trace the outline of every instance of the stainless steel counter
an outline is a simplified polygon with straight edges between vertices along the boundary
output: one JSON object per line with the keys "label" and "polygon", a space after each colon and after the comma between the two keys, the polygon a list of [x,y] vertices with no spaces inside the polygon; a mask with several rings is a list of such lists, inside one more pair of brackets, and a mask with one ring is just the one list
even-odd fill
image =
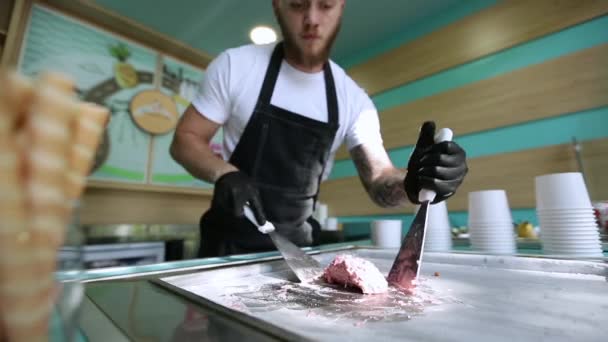
{"label": "stainless steel counter", "polygon": [[[89,341],[120,341],[124,340],[147,341],[274,341],[283,339],[268,333],[262,332],[254,326],[233,321],[224,314],[212,309],[204,307],[180,297],[149,282],[162,276],[182,274],[208,268],[241,264],[268,258],[279,259],[278,252],[271,252],[247,255],[179,261],[148,265],[89,270],[83,275],[86,299],[82,309],[81,330]],[[313,251],[337,248],[348,248],[355,245],[330,245],[316,248]],[[358,244],[366,245],[369,241],[363,241]]]}
{"label": "stainless steel counter", "polygon": [[[125,339],[135,341],[270,341],[279,340],[252,327],[231,320],[224,315],[176,296],[144,280],[134,281],[116,281],[88,284],[86,288],[86,297],[95,307],[85,311],[84,317],[91,317],[93,312],[102,313]],[[106,329],[101,329],[90,321],[82,326],[84,331],[91,341],[97,340],[101,341],[108,337]],[[106,320],[98,319],[98,324],[104,324]]]}
{"label": "stainless steel counter", "polygon": [[[239,320],[214,306],[207,305],[174,293],[151,283],[150,280],[198,272],[219,267],[225,270],[242,265],[261,262],[280,262],[277,253],[261,253],[263,254],[193,260],[125,268],[88,271],[86,282],[86,295],[91,304],[83,317],[90,317],[83,328],[91,341],[102,340],[104,336],[100,336],[92,318],[95,314],[107,318],[106,323],[110,322],[124,337],[133,340],[158,341],[185,341],[191,340],[205,341],[244,340],[265,341],[302,339],[299,334],[285,335],[285,331],[275,331],[271,329],[260,329],[257,321]],[[340,248],[351,249],[351,245],[341,244],[308,250],[313,253]],[[533,319],[532,311],[520,307],[523,316],[515,319]],[[496,300],[507,310],[511,297]],[[542,283],[541,278],[534,280],[531,286],[538,288]],[[496,295],[491,289],[486,289],[486,298]],[[548,333],[553,337],[557,330],[548,329]],[[608,317],[608,304],[603,317]],[[446,335],[444,339],[449,340],[455,336]],[[508,280],[511,273],[507,272],[504,279]],[[442,270],[441,273],[449,274],[450,270]],[[362,241],[359,245],[367,245],[368,241]],[[474,278],[476,273],[472,272],[469,277]],[[456,255],[469,255],[464,252]],[[456,322],[458,318],[452,317]],[[103,320],[98,319],[102,325]]]}
{"label": "stainless steel counter", "polygon": [[[424,260],[420,282],[414,294],[405,294],[392,288],[388,293],[380,295],[366,295],[324,283],[302,284],[291,282],[291,273],[282,260],[261,262],[199,271],[188,274],[160,278],[157,282],[179,295],[206,306],[216,308],[237,321],[251,323],[262,331],[275,333],[289,340],[333,341],[340,337],[353,341],[459,341],[468,340],[501,341],[534,341],[548,339],[555,341],[604,341],[608,333],[608,328],[605,323],[608,316],[608,266],[605,262],[526,257],[477,255],[469,253],[427,253]],[[328,265],[338,253],[352,254],[372,261],[384,274],[388,273],[397,251],[363,248],[336,252],[328,251],[315,255],[322,265]]]}

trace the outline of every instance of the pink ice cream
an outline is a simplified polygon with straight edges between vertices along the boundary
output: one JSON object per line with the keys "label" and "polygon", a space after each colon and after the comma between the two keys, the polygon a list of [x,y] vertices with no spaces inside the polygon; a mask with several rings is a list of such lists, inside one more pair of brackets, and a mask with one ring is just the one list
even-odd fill
{"label": "pink ice cream", "polygon": [[323,274],[324,280],[330,283],[359,288],[365,294],[374,294],[385,293],[388,289],[388,285],[385,278],[373,263],[364,259],[359,258],[349,255],[344,254],[337,255],[330,265],[326,268]]}

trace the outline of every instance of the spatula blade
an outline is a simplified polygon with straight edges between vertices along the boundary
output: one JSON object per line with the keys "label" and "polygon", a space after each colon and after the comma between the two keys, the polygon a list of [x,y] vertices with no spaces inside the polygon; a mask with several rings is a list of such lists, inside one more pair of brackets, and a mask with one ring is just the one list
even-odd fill
{"label": "spatula blade", "polygon": [[251,208],[246,204],[244,207],[244,213],[248,220],[256,226],[260,232],[269,235],[275,246],[281,254],[290,268],[301,282],[308,282],[315,279],[322,274],[323,270],[318,261],[317,261],[289,240],[277,232],[273,224],[269,220],[262,226],[258,225]]}
{"label": "spatula blade", "polygon": [[421,267],[422,258],[428,215],[428,210],[429,202],[425,200],[421,205],[413,221],[407,234],[403,241],[387,278],[389,283],[402,289],[411,291],[414,287],[413,281],[418,277]]}
{"label": "spatula blade", "polygon": [[301,282],[308,282],[314,280],[322,274],[323,270],[319,262],[306,253],[292,242],[275,231],[268,233],[276,247],[282,255],[288,265]]}

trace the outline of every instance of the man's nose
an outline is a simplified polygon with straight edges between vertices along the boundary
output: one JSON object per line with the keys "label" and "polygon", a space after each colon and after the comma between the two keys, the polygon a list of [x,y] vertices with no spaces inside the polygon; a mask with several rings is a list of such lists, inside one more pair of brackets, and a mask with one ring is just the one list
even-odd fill
{"label": "man's nose", "polygon": [[305,25],[316,26],[319,24],[320,16],[320,11],[315,7],[317,6],[310,6],[306,12],[305,15],[304,20]]}

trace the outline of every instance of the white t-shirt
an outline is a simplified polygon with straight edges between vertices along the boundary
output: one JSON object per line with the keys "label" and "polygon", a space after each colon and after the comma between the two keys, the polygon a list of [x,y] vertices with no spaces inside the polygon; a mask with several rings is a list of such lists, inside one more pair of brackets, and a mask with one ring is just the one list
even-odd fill
{"label": "white t-shirt", "polygon": [[[257,102],[273,49],[276,43],[264,45],[247,45],[226,50],[217,56],[209,65],[201,84],[200,91],[192,101],[193,106],[208,119],[223,126],[223,156],[225,160],[229,159],[244,130]],[[345,140],[348,150],[361,144],[382,144],[377,110],[370,98],[345,72],[341,67],[332,61],[331,68],[336,89],[339,113],[339,128],[336,134],[323,178],[326,179],[331,171],[336,151]],[[328,115],[323,71],[315,73],[306,73],[298,70],[283,60],[271,100],[272,105],[327,123]]]}

